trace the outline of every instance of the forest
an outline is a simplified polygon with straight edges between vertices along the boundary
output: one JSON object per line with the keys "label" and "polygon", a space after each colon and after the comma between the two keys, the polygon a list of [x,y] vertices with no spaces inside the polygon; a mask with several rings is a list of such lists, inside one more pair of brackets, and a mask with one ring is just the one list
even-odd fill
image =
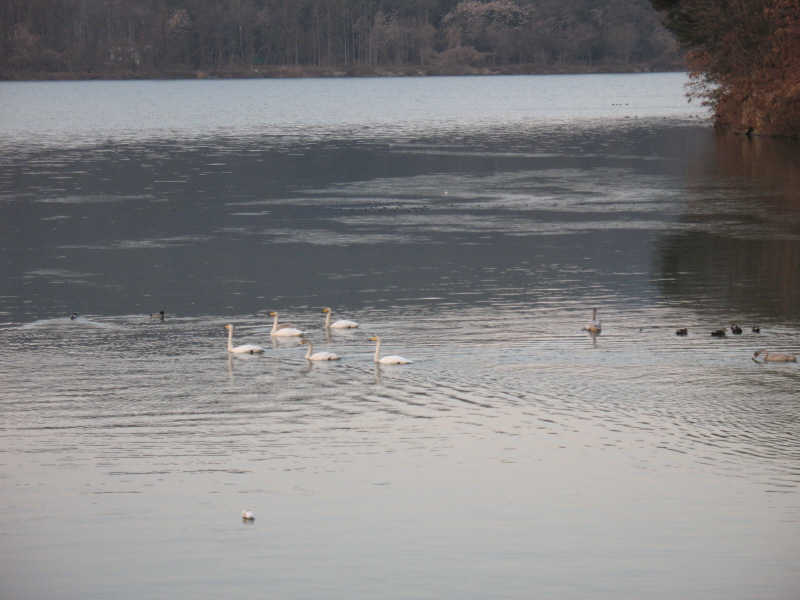
{"label": "forest", "polygon": [[672,34],[665,30],[649,0],[138,0],[0,0],[0,79],[183,77],[343,76],[348,75],[408,75],[502,73],[599,72],[674,70],[683,68],[682,51]]}

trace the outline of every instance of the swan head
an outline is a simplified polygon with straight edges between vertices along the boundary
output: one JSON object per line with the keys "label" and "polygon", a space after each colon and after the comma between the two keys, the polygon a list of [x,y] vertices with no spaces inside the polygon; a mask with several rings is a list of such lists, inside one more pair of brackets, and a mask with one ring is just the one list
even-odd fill
{"label": "swan head", "polygon": [[273,311],[271,312],[270,312],[268,316],[277,316],[277,312]]}
{"label": "swan head", "polygon": [[301,341],[300,339],[300,344],[305,344],[310,345],[311,343],[310,341],[306,339],[302,339]]}
{"label": "swan head", "polygon": [[380,341],[380,339],[378,335],[371,337],[369,341]]}
{"label": "swan head", "polygon": [[322,313],[330,313],[332,312],[330,308],[324,308],[322,311]]}
{"label": "swan head", "polygon": [[232,329],[232,325],[228,324],[223,327],[227,330]]}

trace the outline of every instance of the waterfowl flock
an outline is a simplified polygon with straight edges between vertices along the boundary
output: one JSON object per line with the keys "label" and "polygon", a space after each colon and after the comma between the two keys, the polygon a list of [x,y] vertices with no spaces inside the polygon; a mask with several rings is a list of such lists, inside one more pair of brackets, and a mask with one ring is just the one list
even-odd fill
{"label": "waterfowl flock", "polygon": [[[279,313],[273,311],[268,314],[274,319],[270,335],[274,337],[298,338],[306,335],[305,331],[288,323],[279,323]],[[243,344],[235,347],[233,342],[234,324],[228,324],[224,326],[228,333],[227,352],[234,354],[261,354],[266,351],[263,347],[252,344]],[[338,330],[355,329],[359,327],[359,323],[345,319],[341,319],[331,323],[332,309],[326,306],[322,311],[325,316],[323,328],[330,342],[330,330]],[[376,342],[373,363],[387,365],[413,364],[412,360],[396,355],[381,356],[381,338],[375,334],[369,340]],[[766,349],[759,349],[751,356],[754,361],[760,357],[763,362],[797,362],[797,357],[791,354],[780,352],[773,352]],[[315,352],[312,342],[303,338],[299,343],[308,347],[304,358],[309,361],[332,361],[341,360],[341,356],[331,352]],[[590,333],[594,337],[602,331],[602,325],[597,315],[598,309],[593,307],[591,319],[582,329]],[[710,336],[718,338],[726,338],[729,329],[724,327],[710,332]],[[745,330],[739,325],[733,322],[730,326],[730,332],[735,335],[742,335]],[[149,315],[151,320],[165,321],[166,314],[164,310]],[[689,328],[683,327],[674,331],[677,336],[685,337],[689,335]],[[758,335],[761,331],[760,326],[755,325],[749,330]],[[69,320],[75,320],[79,318],[77,313],[72,313]]]}
{"label": "waterfowl flock", "polygon": [[[277,337],[303,337],[306,332],[290,324],[279,324],[279,314],[273,310],[268,316],[274,317],[273,325],[270,335]],[[308,346],[304,359],[311,361],[329,361],[340,360],[342,356],[329,352],[315,352],[312,342],[306,339],[302,339],[299,344]],[[258,346],[248,344],[236,347],[233,346],[233,325],[229,324],[225,326],[229,333],[227,350],[231,353],[244,354],[255,354],[264,352],[264,349]],[[411,360],[395,355],[380,357],[381,340],[377,335],[369,339],[377,342],[374,358],[374,362],[380,364],[413,364]],[[360,327],[358,323],[347,320],[339,320],[331,324],[332,309],[325,307],[322,312],[327,316],[323,325],[326,332],[331,329],[352,329]]]}

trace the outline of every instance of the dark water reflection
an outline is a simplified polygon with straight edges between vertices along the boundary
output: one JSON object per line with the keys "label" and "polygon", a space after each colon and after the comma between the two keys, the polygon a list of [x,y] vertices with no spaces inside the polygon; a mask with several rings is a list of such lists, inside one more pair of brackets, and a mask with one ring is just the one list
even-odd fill
{"label": "dark water reflection", "polygon": [[726,306],[732,315],[745,315],[756,321],[797,321],[800,316],[800,169],[800,147],[796,141],[745,138],[717,134],[713,148],[690,169],[684,201],[685,206],[681,220],[685,230],[667,235],[660,243],[658,261],[664,274],[663,288],[667,296],[706,307]]}
{"label": "dark water reflection", "polygon": [[[233,294],[238,312],[253,313],[274,302],[315,305],[320,289],[330,303],[359,307],[378,301],[402,301],[410,290],[442,295],[472,293],[491,300],[493,292],[475,277],[488,267],[506,273],[494,288],[517,287],[541,280],[582,296],[595,285],[617,290],[630,286],[629,301],[657,293],[739,318],[763,320],[797,319],[799,288],[797,149],[793,142],[731,138],[682,124],[652,122],[635,126],[564,127],[541,131],[491,130],[472,135],[397,143],[342,140],[293,145],[272,138],[240,143],[222,139],[187,146],[168,142],[47,151],[5,159],[2,213],[5,261],[3,309],[14,323],[78,312],[93,314],[133,314],[162,306],[184,316],[229,312]],[[580,279],[563,277],[569,271],[583,273]]]}
{"label": "dark water reflection", "polygon": [[[672,225],[685,164],[681,159],[685,148],[707,148],[712,141],[706,129],[656,124],[611,131],[604,127],[521,132],[489,130],[478,135],[395,144],[343,140],[286,147],[271,139],[243,143],[219,140],[187,146],[171,143],[50,151],[5,160],[5,188],[2,212],[6,241],[5,309],[17,322],[69,313],[127,314],[165,305],[173,313],[189,315],[225,312],[232,294],[237,295],[237,309],[250,314],[281,297],[283,303],[311,302],[322,287],[332,303],[361,306],[366,301],[384,300],[391,284],[403,289],[431,289],[456,285],[459,292],[488,293],[473,275],[485,268],[568,271],[578,269],[600,282],[631,266],[648,271],[648,247],[655,233]],[[649,287],[649,277],[639,277],[638,286]]]}
{"label": "dark water reflection", "polygon": [[[797,364],[761,364],[750,360],[757,347],[799,352],[800,166],[798,143],[719,136],[684,107],[680,80],[663,107],[660,77],[627,78],[629,99],[615,97],[620,79],[567,79],[510,79],[508,97],[498,98],[495,80],[441,81],[440,105],[415,97],[430,82],[383,82],[380,106],[364,101],[363,82],[293,83],[286,103],[299,103],[317,85],[354,103],[341,118],[322,107],[304,125],[302,105],[247,126],[258,99],[249,83],[203,88],[242,103],[229,132],[206,107],[207,128],[174,97],[152,119],[175,127],[156,130],[140,115],[117,127],[109,102],[85,130],[71,110],[66,125],[23,135],[15,123],[0,146],[0,366],[2,425],[0,595],[17,598],[203,597],[213,585],[236,597],[327,598],[529,598],[532,590],[551,598],[788,598],[797,588],[800,413]],[[337,364],[308,364],[297,341],[270,339],[271,310],[306,330],[315,347],[344,356]],[[223,325],[235,322],[236,342],[265,346],[264,356],[228,356]],[[383,337],[386,352],[410,357],[414,365],[375,367],[373,334]],[[362,325],[355,331],[322,332],[324,306]],[[523,111],[538,88],[565,99],[543,115]],[[748,328],[743,335],[711,338],[708,331],[736,322]],[[604,325],[598,337],[581,330],[596,305]],[[451,85],[468,89],[448,111]],[[244,508],[256,511],[254,524],[240,523]],[[480,109],[481,85],[493,101]]]}

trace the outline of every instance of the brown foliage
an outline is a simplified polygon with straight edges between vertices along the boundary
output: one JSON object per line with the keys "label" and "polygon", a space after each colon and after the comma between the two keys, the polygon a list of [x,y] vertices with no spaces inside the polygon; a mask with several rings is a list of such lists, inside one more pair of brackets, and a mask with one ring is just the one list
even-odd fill
{"label": "brown foliage", "polygon": [[[672,28],[692,51],[686,54],[693,82],[691,96],[698,98],[714,109],[717,126],[739,133],[800,137],[800,0],[708,0],[701,2],[679,2],[680,10],[673,8],[669,18],[673,19]],[[692,22],[691,29],[684,22]]]}

